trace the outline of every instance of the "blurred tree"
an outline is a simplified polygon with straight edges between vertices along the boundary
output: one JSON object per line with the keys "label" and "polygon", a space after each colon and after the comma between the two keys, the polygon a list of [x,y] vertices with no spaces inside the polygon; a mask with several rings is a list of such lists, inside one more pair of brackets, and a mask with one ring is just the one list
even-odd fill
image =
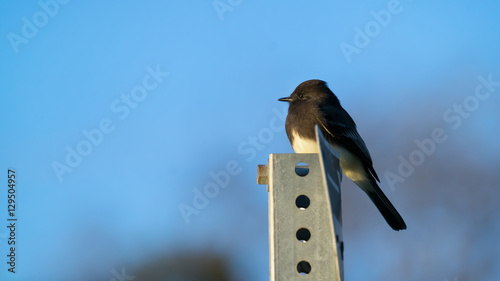
{"label": "blurred tree", "polygon": [[226,256],[210,252],[202,252],[200,253],[180,253],[159,259],[146,264],[131,274],[135,276],[134,281],[230,281],[234,281],[229,276],[229,262]]}

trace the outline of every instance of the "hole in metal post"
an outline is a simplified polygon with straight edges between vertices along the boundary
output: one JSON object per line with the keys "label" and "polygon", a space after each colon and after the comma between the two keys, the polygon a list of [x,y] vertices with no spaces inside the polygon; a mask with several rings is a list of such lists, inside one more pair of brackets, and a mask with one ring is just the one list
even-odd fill
{"label": "hole in metal post", "polygon": [[295,203],[298,208],[302,210],[304,210],[308,208],[310,204],[310,199],[305,195],[299,195],[296,200]]}
{"label": "hole in metal post", "polygon": [[305,261],[300,261],[297,265],[297,269],[298,273],[302,275],[306,275],[310,273],[311,271],[311,266],[309,262]]}
{"label": "hole in metal post", "polygon": [[306,242],[311,238],[311,234],[309,230],[306,228],[301,228],[297,231],[296,236],[296,238],[301,242],[305,243]]}
{"label": "hole in metal post", "polygon": [[303,162],[299,162],[295,167],[295,171],[297,175],[302,177],[307,175],[309,172],[309,165],[307,163]]}

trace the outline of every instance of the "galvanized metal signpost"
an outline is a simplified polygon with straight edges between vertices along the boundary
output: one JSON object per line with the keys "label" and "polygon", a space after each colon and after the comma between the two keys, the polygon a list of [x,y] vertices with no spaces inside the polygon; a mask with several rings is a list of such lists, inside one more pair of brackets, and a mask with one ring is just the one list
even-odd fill
{"label": "galvanized metal signpost", "polygon": [[278,281],[311,280],[318,281],[326,280],[331,281],[343,281],[343,250],[340,183],[342,175],[339,164],[339,155],[328,143],[322,135],[320,130],[316,126],[316,136],[320,154],[271,154],[267,165],[259,165],[257,181],[260,184],[267,184],[269,195],[269,229],[270,251],[270,281]]}

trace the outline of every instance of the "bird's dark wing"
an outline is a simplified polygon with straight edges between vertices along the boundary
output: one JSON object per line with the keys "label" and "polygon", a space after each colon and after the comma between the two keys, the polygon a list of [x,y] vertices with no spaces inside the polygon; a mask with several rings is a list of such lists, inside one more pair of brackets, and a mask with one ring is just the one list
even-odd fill
{"label": "bird's dark wing", "polygon": [[363,140],[357,131],[355,123],[348,113],[341,107],[333,106],[324,106],[319,109],[322,114],[319,118],[318,122],[322,128],[323,132],[327,137],[331,141],[338,145],[343,147],[359,158],[367,170],[373,175],[376,180],[380,182],[379,178],[374,169],[372,160],[368,150]]}

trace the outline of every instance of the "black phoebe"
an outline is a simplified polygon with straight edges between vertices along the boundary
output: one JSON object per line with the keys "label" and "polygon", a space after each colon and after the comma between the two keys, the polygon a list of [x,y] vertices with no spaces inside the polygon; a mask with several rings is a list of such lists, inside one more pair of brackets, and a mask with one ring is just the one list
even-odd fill
{"label": "black phoebe", "polygon": [[289,97],[278,99],[289,103],[289,108],[286,120],[286,133],[293,148],[296,153],[319,153],[316,141],[314,127],[318,125],[326,139],[340,154],[340,165],[343,173],[364,191],[376,206],[387,222],[395,230],[402,230],[407,228],[403,219],[376,183],[380,181],[373,167],[372,159],[364,142],[357,131],[355,123],[348,113],[343,109],[338,99],[323,80],[309,80],[300,84]]}

